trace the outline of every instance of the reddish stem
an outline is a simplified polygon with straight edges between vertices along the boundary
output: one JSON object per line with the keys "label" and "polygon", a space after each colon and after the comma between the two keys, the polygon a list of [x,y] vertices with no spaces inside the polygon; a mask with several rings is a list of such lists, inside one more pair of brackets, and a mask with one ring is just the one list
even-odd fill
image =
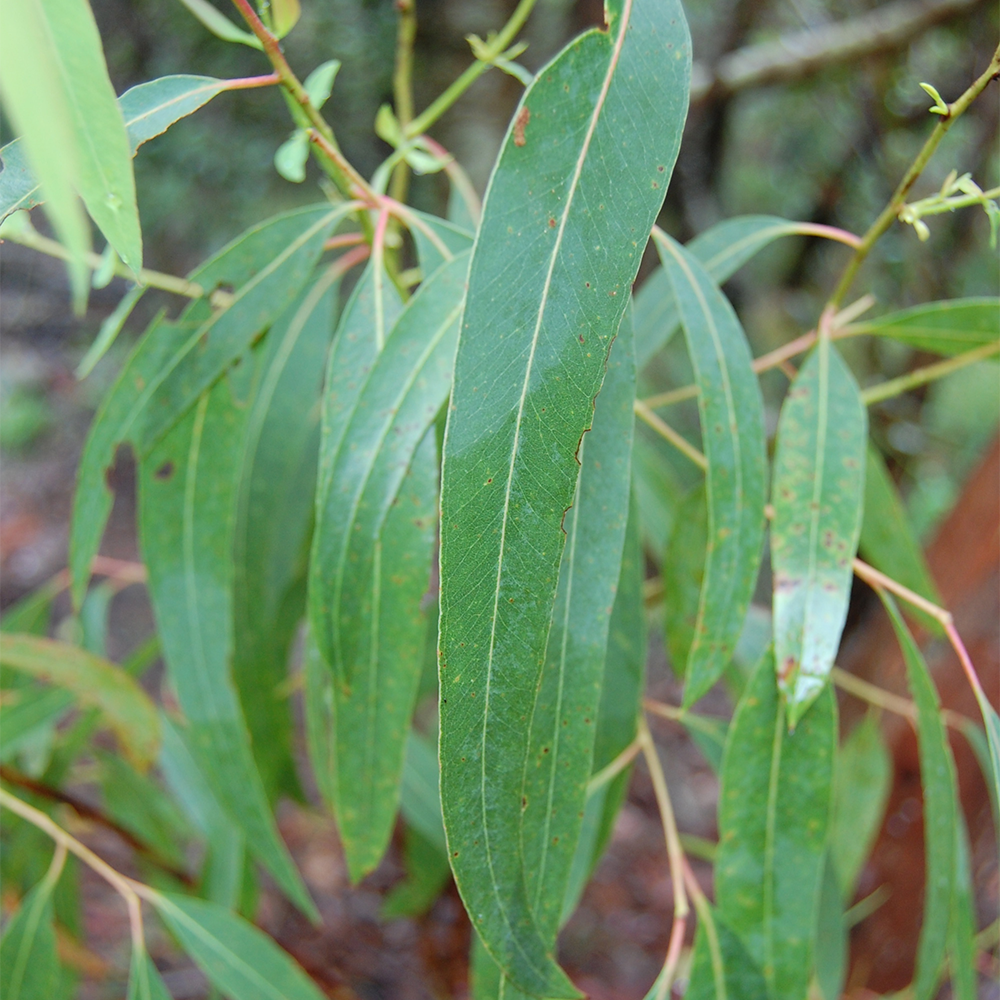
{"label": "reddish stem", "polygon": [[268,75],[230,79],[225,81],[223,89],[230,90],[249,89],[276,85],[281,83],[281,78],[277,72]]}

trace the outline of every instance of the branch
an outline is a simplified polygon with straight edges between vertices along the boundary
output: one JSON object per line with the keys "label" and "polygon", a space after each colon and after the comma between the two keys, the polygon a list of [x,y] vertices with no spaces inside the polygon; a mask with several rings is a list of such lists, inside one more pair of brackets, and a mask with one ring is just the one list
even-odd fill
{"label": "branch", "polygon": [[979,0],[899,0],[878,7],[866,14],[830,25],[788,34],[775,41],[749,46],[722,57],[713,69],[696,62],[692,70],[691,102],[695,103],[731,94],[748,88],[801,79],[821,69],[895,50],[932,25],[972,9]]}

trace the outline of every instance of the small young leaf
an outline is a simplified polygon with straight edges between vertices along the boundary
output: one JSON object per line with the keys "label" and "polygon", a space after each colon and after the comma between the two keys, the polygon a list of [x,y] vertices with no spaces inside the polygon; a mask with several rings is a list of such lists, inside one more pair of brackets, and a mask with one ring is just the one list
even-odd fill
{"label": "small young leaf", "polygon": [[[864,494],[864,512],[859,545],[859,549],[864,559],[879,570],[938,606],[942,602],[898,491],[878,450],[869,443],[867,454]],[[923,627],[942,635],[940,623],[932,617],[911,608]]]}
{"label": "small young leaf", "polygon": [[779,686],[788,703],[788,725],[793,728],[825,684],[837,652],[846,617],[862,518],[867,417],[855,379],[827,338],[822,339],[792,383],[779,418],[772,494],[775,513],[771,529],[771,552],[774,577],[774,634]]}
{"label": "small young leaf", "polygon": [[996,297],[975,297],[929,303],[894,312],[872,320],[851,324],[850,330],[854,332],[888,337],[906,344],[917,350],[947,355],[952,355],[997,341],[1000,328],[1000,300]]}
{"label": "small young leaf", "polygon": [[830,850],[833,866],[839,881],[842,903],[849,903],[853,897],[858,878],[881,826],[892,780],[892,764],[878,721],[869,714],[843,742],[837,755],[834,804],[830,836]]}
{"label": "small young leaf", "polygon": [[304,88],[309,96],[311,103],[318,109],[322,107],[330,97],[335,80],[341,66],[341,61],[332,59],[322,63],[307,76],[303,83]]}
{"label": "small young leaf", "polygon": [[720,677],[731,658],[756,582],[763,545],[766,466],[763,403],[745,335],[729,302],[695,258],[667,236],[657,233],[656,242],[681,314],[690,357],[699,387],[699,410],[707,468],[708,540],[698,612],[685,670],[684,704],[688,707],[704,695]]}
{"label": "small young leaf", "polygon": [[294,960],[267,935],[248,922],[214,903],[186,896],[155,893],[149,899],[164,922],[212,984],[230,1000],[323,1000],[323,995]]}
{"label": "small young leaf", "polygon": [[122,749],[138,768],[144,769],[156,758],[159,744],[159,726],[156,711],[150,699],[138,684],[115,664],[66,643],[29,635],[4,633],[0,642],[0,663],[30,674],[36,678],[69,690],[80,703],[98,708],[118,739]]}
{"label": "small young leaf", "polygon": [[911,694],[917,709],[916,723],[921,773],[926,860],[926,877],[924,907],[913,988],[915,1000],[929,1000],[936,995],[940,973],[945,954],[955,885],[957,793],[955,767],[937,693],[927,665],[892,597],[884,592],[880,593],[902,650]]}
{"label": "small young leaf", "polygon": [[826,852],[826,836],[830,817],[837,730],[836,702],[828,686],[792,734],[787,731],[784,706],[775,684],[773,654],[767,653],[748,682],[730,728],[723,765],[719,805],[719,845],[715,868],[716,899],[720,917],[740,936],[751,957],[762,969],[772,1000],[804,1000],[810,979],[817,910]]}
{"label": "small young leaf", "polygon": [[269,0],[269,5],[272,29],[277,38],[283,38],[298,22],[301,12],[299,0]]}
{"label": "small young leaf", "polygon": [[306,175],[306,165],[308,160],[310,144],[307,133],[301,129],[296,129],[286,141],[279,146],[274,155],[274,166],[280,176],[292,183],[301,183],[305,181]]}

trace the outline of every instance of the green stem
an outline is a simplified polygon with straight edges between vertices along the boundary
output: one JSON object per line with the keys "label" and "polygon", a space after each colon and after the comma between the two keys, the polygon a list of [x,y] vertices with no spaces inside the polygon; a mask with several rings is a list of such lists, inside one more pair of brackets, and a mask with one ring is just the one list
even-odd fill
{"label": "green stem", "polygon": [[[414,108],[412,86],[413,54],[417,25],[415,0],[396,0],[395,4],[399,15],[393,85],[396,118],[404,132],[414,116]],[[391,197],[403,203],[407,197],[410,175],[409,165],[404,158],[395,168],[390,189]]]}
{"label": "green stem", "polygon": [[910,190],[925,168],[942,140],[954,123],[965,111],[992,80],[1000,76],[1000,46],[985,71],[957,100],[948,106],[948,114],[942,117],[900,182],[889,202],[863,237],[827,305],[834,308],[843,298],[853,283],[858,271],[876,242],[890,227],[901,209]]}
{"label": "green stem", "polygon": [[[962,208],[985,204],[988,201],[1000,198],[1000,186],[977,194],[972,194],[944,199],[937,203],[924,206],[921,202],[911,203],[908,207],[920,206],[919,216],[922,217],[946,213]],[[928,203],[934,199],[925,199]]]}
{"label": "green stem", "polygon": [[1000,352],[1000,342],[994,342],[937,363],[916,369],[901,376],[883,382],[862,391],[861,396],[863,402],[869,406],[897,396],[916,387],[944,377],[969,365],[990,357]]}
{"label": "green stem", "polygon": [[298,124],[314,129],[325,141],[321,148],[326,155],[316,157],[326,173],[346,197],[375,200],[370,188],[364,179],[345,158],[340,150],[331,127],[312,103],[303,85],[289,65],[281,49],[279,41],[263,22],[248,0],[232,0],[253,33],[261,43],[264,52],[271,63],[293,106],[299,109],[303,118]]}
{"label": "green stem", "polygon": [[634,404],[634,411],[644,422],[683,454],[703,471],[707,471],[708,463],[705,455],[684,439],[678,432],[668,425],[642,401],[637,399]]}
{"label": "green stem", "polygon": [[[492,63],[482,59],[477,59],[423,112],[404,129],[405,138],[413,138],[423,133],[449,109],[481,75],[491,67]],[[488,52],[493,57],[501,55],[514,39],[529,16],[537,0],[521,0],[505,26],[488,44]]]}

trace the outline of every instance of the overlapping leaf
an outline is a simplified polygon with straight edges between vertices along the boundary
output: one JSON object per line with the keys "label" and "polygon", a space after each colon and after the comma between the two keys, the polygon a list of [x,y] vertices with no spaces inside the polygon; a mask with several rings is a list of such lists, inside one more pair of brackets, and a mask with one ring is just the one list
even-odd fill
{"label": "overlapping leaf", "polygon": [[2,970],[4,1000],[46,1000],[53,995],[58,981],[58,963],[53,915],[52,896],[58,872],[51,872],[24,897],[18,910],[6,924],[0,944],[0,966]]}
{"label": "overlapping leaf", "polygon": [[697,618],[686,663],[684,703],[689,706],[705,694],[718,679],[731,658],[755,586],[763,545],[766,468],[763,404],[745,335],[729,302],[694,257],[664,234],[656,233],[657,245],[678,305],[698,386],[703,445],[707,462],[708,542]]}
{"label": "overlapping leaf", "polygon": [[810,978],[817,909],[826,853],[826,836],[830,816],[837,731],[836,702],[828,687],[792,734],[787,731],[784,706],[775,684],[773,655],[769,652],[755,669],[731,724],[723,763],[719,808],[720,841],[715,866],[716,899],[720,918],[739,935],[754,962],[762,969],[771,1000],[804,1000]]}
{"label": "overlapping leaf", "polygon": [[760,969],[748,953],[739,936],[720,919],[718,912],[711,908],[708,912],[711,924],[700,914],[692,958],[692,964],[685,1000],[768,1000],[767,987]]}
{"label": "overlapping leaf", "polygon": [[141,454],[149,450],[245,350],[262,331],[292,302],[311,273],[328,234],[347,209],[323,206],[292,211],[251,228],[190,276],[208,290],[224,284],[237,288],[230,305],[213,311],[205,298],[190,305],[175,324],[159,316],[137,345],[110,393],[106,396],[90,430],[78,472],[70,545],[74,600],[79,604],[86,589],[92,557],[96,554],[113,499],[104,480],[104,470],[113,462],[116,446],[130,440]]}
{"label": "overlapping leaf", "polygon": [[171,1000],[171,997],[157,969],[145,949],[133,946],[130,966],[128,987],[127,1000]]}
{"label": "overlapping leaf", "polygon": [[187,896],[155,893],[149,897],[158,914],[208,979],[222,994],[234,1000],[322,1000],[323,995],[292,958],[267,935],[249,923],[216,904]]}
{"label": "overlapping leaf", "polygon": [[220,804],[245,834],[248,848],[270,870],[285,892],[306,912],[315,912],[296,870],[276,830],[261,779],[255,767],[249,737],[231,672],[232,638],[232,561],[234,494],[247,408],[236,405],[229,379],[217,384],[146,457],[140,467],[140,523],[142,548],[149,572],[149,588],[170,676],[190,731],[189,747]]}
{"label": "overlapping leaf", "polygon": [[562,518],[573,502],[578,468],[576,453],[601,385],[608,350],[628,301],[629,291],[675,160],[687,102],[689,41],[682,11],[675,3],[626,0],[608,5],[609,31],[584,34],[538,74],[522,100],[490,184],[471,267],[446,438],[442,492],[441,697],[441,773],[443,806],[453,871],[475,926],[514,986],[546,996],[575,996],[533,921],[519,850],[520,793],[533,694],[545,649],[563,544]]}
{"label": "overlapping leaf", "polygon": [[339,281],[330,269],[303,292],[271,329],[259,361],[259,374],[245,430],[234,534],[233,625],[233,672],[248,725],[259,772],[271,799],[298,786],[292,748],[292,715],[287,699],[278,694],[280,685],[287,680],[288,650],[304,607],[306,563],[311,525],[319,438],[319,405],[323,372],[332,332]]}
{"label": "overlapping leaf", "polygon": [[115,664],[70,644],[31,635],[4,633],[0,642],[0,662],[70,691],[80,703],[98,708],[118,739],[123,752],[131,758],[138,767],[144,768],[156,758],[159,741],[159,726],[155,707],[140,686]]}
{"label": "overlapping leaf", "polygon": [[[692,239],[685,247],[703,266],[714,282],[721,285],[758,252],[780,237],[801,233],[801,224],[772,216],[750,215],[723,220]],[[681,323],[681,317],[670,281],[664,269],[660,268],[650,274],[635,297],[636,317],[636,345],[637,367],[641,370],[652,357],[667,344]]]}
{"label": "overlapping leaf", "polygon": [[975,297],[929,303],[890,313],[869,321],[851,324],[850,331],[887,337],[907,344],[917,350],[947,355],[952,355],[997,341],[1000,336],[1000,299],[993,297]]}
{"label": "overlapping leaf", "polygon": [[672,532],[666,550],[661,573],[664,590],[664,625],[671,664],[676,674],[681,675],[688,660],[698,621],[698,615],[704,578],[708,532],[708,510],[705,486],[701,484],[688,493],[678,506]]}
{"label": "overlapping leaf", "polygon": [[771,531],[771,554],[774,577],[774,637],[779,686],[788,702],[788,723],[793,728],[824,685],[836,655],[847,612],[855,557],[861,530],[868,417],[854,378],[828,339],[822,338],[793,382],[780,413],[772,492],[774,515]]}
{"label": "overlapping leaf", "polygon": [[[171,75],[138,85],[125,92],[117,101],[125,126],[131,152],[134,157],[139,146],[163,132],[177,121],[199,109],[226,87],[226,81],[204,76],[186,75]],[[25,156],[21,139],[15,139],[0,149],[3,170],[0,174],[0,221],[16,210],[29,209],[41,203],[43,195]]]}
{"label": "overlapping leaf", "polygon": [[941,713],[940,701],[925,660],[890,595],[880,592],[902,650],[911,694],[917,710],[916,724],[922,786],[926,869],[924,905],[913,986],[914,1000],[929,1000],[937,994],[938,983],[947,945],[955,881],[958,802],[955,765]]}

